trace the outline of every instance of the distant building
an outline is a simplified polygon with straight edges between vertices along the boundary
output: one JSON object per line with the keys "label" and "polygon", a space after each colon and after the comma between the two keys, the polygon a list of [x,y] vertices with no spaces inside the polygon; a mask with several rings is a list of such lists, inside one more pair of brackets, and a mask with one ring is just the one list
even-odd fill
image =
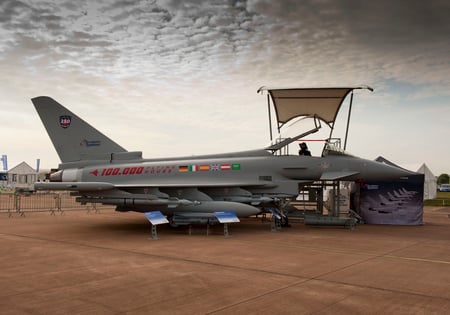
{"label": "distant building", "polygon": [[[24,189],[33,189],[33,185],[38,179],[38,174],[35,169],[34,169],[25,162],[22,162],[8,171],[7,170],[7,175],[6,186],[11,188]],[[2,180],[0,183],[5,183]]]}

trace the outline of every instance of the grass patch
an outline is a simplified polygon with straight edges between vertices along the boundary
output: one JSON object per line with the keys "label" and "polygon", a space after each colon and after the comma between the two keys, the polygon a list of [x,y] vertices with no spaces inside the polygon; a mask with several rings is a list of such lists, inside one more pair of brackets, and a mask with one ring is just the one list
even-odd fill
{"label": "grass patch", "polygon": [[436,198],[441,199],[450,199],[450,192],[439,192],[438,190]]}
{"label": "grass patch", "polygon": [[438,191],[435,199],[427,200],[424,201],[424,206],[450,206],[450,192],[440,192]]}

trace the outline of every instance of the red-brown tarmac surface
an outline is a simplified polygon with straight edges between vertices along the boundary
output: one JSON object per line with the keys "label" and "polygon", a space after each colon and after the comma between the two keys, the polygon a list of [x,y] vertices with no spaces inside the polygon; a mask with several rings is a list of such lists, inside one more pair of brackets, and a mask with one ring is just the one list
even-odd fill
{"label": "red-brown tarmac surface", "polygon": [[207,237],[205,227],[196,227],[190,236],[185,229],[173,229],[166,225],[158,227],[159,240],[150,240],[150,224],[141,213],[116,213],[111,210],[103,210],[98,214],[67,210],[64,215],[51,216],[47,213],[31,213],[23,217],[0,214],[0,314],[381,314],[450,314],[450,208],[425,208],[424,226],[390,226],[360,225],[353,230],[336,227],[314,227],[296,223],[275,233],[271,232],[269,223],[250,218],[230,226],[231,237],[225,239],[222,226],[215,226]]}

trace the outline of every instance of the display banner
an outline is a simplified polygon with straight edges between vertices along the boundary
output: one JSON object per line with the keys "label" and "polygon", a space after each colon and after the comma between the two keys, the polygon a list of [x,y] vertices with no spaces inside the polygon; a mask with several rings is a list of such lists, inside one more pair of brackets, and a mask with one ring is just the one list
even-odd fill
{"label": "display banner", "polygon": [[359,200],[359,213],[366,224],[381,224],[404,225],[419,225],[423,224],[423,205],[424,183],[424,174],[410,176],[406,179],[386,182],[373,182],[361,184]]}

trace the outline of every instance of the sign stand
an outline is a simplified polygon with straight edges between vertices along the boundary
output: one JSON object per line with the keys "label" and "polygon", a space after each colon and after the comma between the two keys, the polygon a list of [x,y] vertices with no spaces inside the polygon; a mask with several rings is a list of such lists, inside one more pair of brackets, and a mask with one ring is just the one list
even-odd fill
{"label": "sign stand", "polygon": [[229,223],[224,223],[224,237],[229,237],[228,224]]}
{"label": "sign stand", "polygon": [[269,208],[269,210],[272,214],[271,221],[271,232],[276,232],[280,230],[281,230],[281,219],[282,219],[281,215],[278,210],[273,208]]}
{"label": "sign stand", "polygon": [[153,240],[157,240],[159,239],[157,235],[157,226],[152,224],[151,233],[151,239]]}
{"label": "sign stand", "polygon": [[273,215],[270,221],[271,223],[271,232],[277,232],[277,230],[275,220],[276,220],[274,216]]}
{"label": "sign stand", "polygon": [[153,212],[149,212],[143,213],[151,224],[151,238],[148,238],[152,240],[157,240],[159,239],[157,235],[157,225],[169,223],[169,222],[163,214],[159,211],[151,211]]}
{"label": "sign stand", "polygon": [[230,236],[228,227],[228,223],[233,223],[240,222],[239,218],[237,217],[235,213],[231,211],[226,211],[228,212],[216,212],[214,213],[219,222],[224,224],[224,237],[228,237]]}

